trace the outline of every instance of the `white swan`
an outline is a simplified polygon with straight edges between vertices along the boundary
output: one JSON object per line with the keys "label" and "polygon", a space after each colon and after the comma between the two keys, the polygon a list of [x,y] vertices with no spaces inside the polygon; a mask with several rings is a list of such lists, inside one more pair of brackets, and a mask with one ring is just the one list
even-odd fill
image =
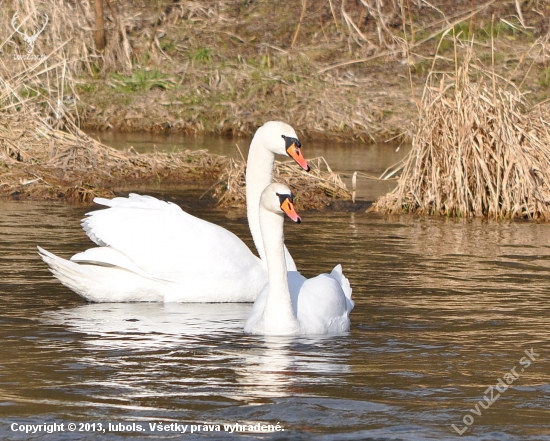
{"label": "white swan", "polygon": [[294,284],[289,285],[285,263],[283,225],[285,212],[294,222],[302,222],[294,208],[289,188],[283,184],[273,183],[262,192],[260,206],[260,223],[268,269],[268,284],[262,291],[254,304],[251,314],[247,320],[244,329],[246,333],[270,335],[337,334],[349,331],[350,325],[349,314],[355,305],[350,296],[352,291],[348,280],[342,273],[342,267],[338,264],[330,274],[323,274],[311,279],[303,278],[301,286]]}
{"label": "white swan", "polygon": [[[100,302],[162,301],[167,302],[253,302],[267,281],[266,263],[256,257],[238,237],[223,228],[190,215],[173,203],[161,201],[152,197],[132,194],[127,198],[115,198],[111,200],[96,198],[95,202],[111,208],[89,213],[82,223],[85,233],[99,246],[75,255],[68,261],[38,247],[40,255],[51,271],[63,284],[89,301]],[[249,209],[249,221],[255,244],[261,244],[257,209],[262,190],[272,181],[274,154],[291,155],[305,170],[310,169],[301,153],[301,145],[293,128],[283,122],[269,122],[257,130],[251,143],[247,168],[247,205]],[[289,271],[297,268],[285,248]]]}

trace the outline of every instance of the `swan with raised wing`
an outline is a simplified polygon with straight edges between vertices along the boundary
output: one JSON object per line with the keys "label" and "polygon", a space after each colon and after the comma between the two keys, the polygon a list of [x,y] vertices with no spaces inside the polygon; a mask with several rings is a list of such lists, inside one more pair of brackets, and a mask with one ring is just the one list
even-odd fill
{"label": "swan with raised wing", "polygon": [[301,285],[289,284],[285,262],[283,225],[285,212],[293,221],[300,223],[301,219],[294,208],[291,192],[285,184],[272,183],[262,192],[259,210],[259,217],[268,271],[268,283],[263,289],[254,304],[250,315],[246,322],[244,329],[246,333],[269,335],[340,334],[349,331],[350,325],[349,315],[354,306],[351,296],[352,291],[348,280],[342,273],[341,265],[337,265],[330,274],[323,274],[310,279],[303,278]]}
{"label": "swan with raised wing", "polygon": [[[111,200],[96,198],[95,202],[110,208],[89,213],[82,223],[85,232],[98,246],[77,254],[67,261],[39,247],[40,256],[49,267],[51,272],[66,286],[89,301],[98,302],[125,302],[148,301],[181,302],[253,302],[268,280],[265,263],[253,254],[237,236],[221,227],[188,214],[177,205],[151,197],[132,194],[127,198],[118,197]],[[272,182],[275,153],[290,156],[304,169],[310,169],[301,152],[301,145],[293,128],[285,123],[271,121],[258,129],[251,143],[246,172],[248,219],[253,238],[261,257],[263,252],[258,213],[261,191]],[[296,266],[285,247],[285,259],[290,274],[295,274]]]}

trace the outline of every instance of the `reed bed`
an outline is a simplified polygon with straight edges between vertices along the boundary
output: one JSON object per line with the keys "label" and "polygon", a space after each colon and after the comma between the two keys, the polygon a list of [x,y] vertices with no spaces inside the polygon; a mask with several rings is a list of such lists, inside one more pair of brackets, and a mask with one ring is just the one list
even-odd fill
{"label": "reed bed", "polygon": [[468,50],[462,64],[452,73],[431,74],[424,90],[417,130],[413,140],[413,147],[405,163],[396,190],[374,202],[373,210],[394,213],[402,212],[467,217],[550,219],[550,141],[549,124],[538,107],[529,110],[520,91],[474,60],[472,51]]}
{"label": "reed bed", "polygon": [[[2,86],[0,90],[0,195],[19,198],[42,199],[60,199],[83,202],[91,201],[95,196],[114,197],[114,188],[151,187],[169,183],[204,182],[228,179],[227,188],[236,188],[231,176],[237,170],[241,171],[244,184],[244,162],[238,164],[228,158],[205,151],[157,152],[140,154],[132,150],[120,151],[103,145],[77,128],[73,115],[59,98],[56,102],[47,93],[24,98],[20,92],[22,87],[40,79],[36,74],[37,70],[48,72],[47,59],[44,64],[40,63],[28,69],[15,78],[0,78]],[[297,166],[278,163],[275,174],[295,188],[304,207],[315,207],[326,206],[335,198],[347,198],[345,187],[339,178],[322,159],[312,162],[313,172],[309,175],[299,171]],[[71,77],[58,78],[58,87],[53,91],[61,93],[72,85]],[[219,192],[214,195],[223,198],[221,204],[232,198],[233,204],[237,204],[238,198]]]}
{"label": "reed bed", "polygon": [[[77,202],[90,202],[95,196],[114,197],[114,188],[153,187],[166,183],[205,182],[217,180],[214,198],[222,206],[241,206],[245,204],[244,176],[246,163],[210,153],[206,150],[139,154],[133,150],[120,151],[103,145],[98,141],[79,131],[70,132],[54,129],[41,119],[39,114],[28,109],[25,114],[0,112],[0,195],[14,197],[18,199],[67,200]],[[275,179],[288,185],[295,190],[297,206],[302,209],[316,209],[327,207],[336,199],[350,199],[350,195],[339,175],[333,172],[323,158],[317,158],[310,161],[311,171],[307,173],[294,163],[275,163]]]}
{"label": "reed bed", "polygon": [[[0,78],[3,87],[0,90],[0,195],[21,198],[44,199],[61,199],[87,202],[98,196],[109,197],[114,196],[113,188],[147,187],[156,184],[217,181],[224,182],[224,176],[228,177],[228,188],[236,187],[230,175],[237,169],[241,171],[244,184],[244,162],[239,164],[228,158],[205,151],[157,152],[140,154],[132,150],[120,151],[103,145],[80,130],[75,123],[73,116],[60,99],[53,101],[49,95],[37,94],[32,97],[23,98],[20,93],[21,85],[30,84],[38,69],[49,70],[40,64],[21,73],[17,78]],[[328,165],[313,161],[312,175],[301,173],[297,167],[287,164],[277,164],[276,175],[294,187],[305,207],[318,207],[329,204],[334,198],[347,196],[339,176],[333,173]],[[233,205],[239,199],[224,193],[215,193],[224,201],[233,198]],[[69,76],[63,78],[64,83],[56,92],[66,89],[72,84]]]}
{"label": "reed bed", "polygon": [[215,179],[227,162],[227,158],[204,151],[160,152],[140,154],[132,150],[121,151],[105,146],[80,131],[68,132],[52,128],[46,123],[40,120],[40,115],[29,110],[24,114],[0,113],[0,195],[34,199],[60,199],[83,202],[91,201],[95,196],[114,197],[113,188],[174,182],[184,182]]}
{"label": "reed bed", "polygon": [[[327,208],[335,199],[346,200],[351,200],[351,194],[339,175],[333,172],[323,157],[319,157],[308,161],[311,169],[308,173],[294,162],[276,162],[274,170],[274,180],[289,186],[293,191],[297,208],[302,210]],[[231,159],[222,173],[218,182],[213,186],[215,198],[220,206],[241,207],[246,203],[245,175],[246,169],[246,161]]]}

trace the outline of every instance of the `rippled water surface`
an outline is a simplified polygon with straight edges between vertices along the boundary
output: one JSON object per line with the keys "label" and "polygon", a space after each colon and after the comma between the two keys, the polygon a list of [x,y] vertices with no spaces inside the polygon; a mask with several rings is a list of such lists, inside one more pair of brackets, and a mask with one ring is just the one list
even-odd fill
{"label": "rippled water surface", "polygon": [[[0,439],[312,439],[443,440],[460,438],[452,423],[459,431],[467,427],[461,438],[495,440],[550,440],[550,343],[550,225],[531,223],[492,223],[409,217],[386,217],[362,213],[303,213],[304,224],[285,223],[287,243],[298,265],[308,277],[329,270],[339,262],[353,285],[355,304],[350,335],[324,338],[268,338],[244,335],[241,330],[251,306],[247,304],[89,304],[54,280],[36,254],[37,244],[66,258],[90,245],[78,222],[92,208],[53,203],[0,202],[0,398]],[[191,212],[230,229],[250,243],[245,219],[227,217],[223,212],[191,204],[201,191],[188,190],[177,199]],[[79,423],[141,424],[148,432],[79,432]],[[223,424],[278,424],[285,432],[225,434]],[[38,424],[62,422],[66,431],[50,435],[13,432],[11,424]],[[494,389],[494,403],[487,409],[478,406],[489,386],[493,386],[515,367],[514,382],[500,394]],[[149,423],[188,424],[188,432],[149,432]],[[537,355],[528,367],[519,363],[531,347]],[[200,433],[189,434],[191,425],[201,425]],[[77,432],[67,432],[69,422],[77,423]],[[203,423],[211,424],[214,431],[204,431]]]}

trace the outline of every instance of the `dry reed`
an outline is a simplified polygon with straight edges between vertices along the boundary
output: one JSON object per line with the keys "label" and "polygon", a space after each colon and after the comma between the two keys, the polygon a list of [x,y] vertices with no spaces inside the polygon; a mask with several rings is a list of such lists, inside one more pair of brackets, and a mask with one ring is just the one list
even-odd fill
{"label": "dry reed", "polygon": [[474,61],[470,48],[463,62],[454,73],[431,74],[425,88],[417,131],[413,139],[413,147],[406,161],[396,189],[378,200],[373,206],[373,210],[394,213],[403,212],[467,217],[474,216],[485,216],[493,218],[517,218],[550,219],[550,138],[549,125],[538,108],[529,111],[519,91]]}
{"label": "dry reed", "polygon": [[[0,101],[0,195],[22,198],[45,199],[64,199],[76,201],[90,201],[96,196],[114,196],[113,187],[148,186],[152,184],[206,181],[220,179],[220,174],[229,175],[239,167],[244,171],[244,167],[227,158],[204,151],[162,152],[140,154],[132,150],[120,151],[103,145],[80,130],[75,123],[71,113],[60,97],[56,102],[49,97],[55,93],[23,97],[20,90],[34,90],[33,81],[42,81],[42,76],[55,68],[48,68],[46,60],[22,72],[14,78],[1,78]],[[285,164],[277,164],[276,174],[295,188],[304,207],[317,207],[328,204],[336,197],[347,197],[341,179],[325,164],[325,170],[321,170],[321,159],[314,164],[314,171],[309,175],[299,172],[296,166]],[[74,84],[69,76],[58,78],[53,92],[58,93],[71,88]],[[224,200],[230,196],[224,195]]]}
{"label": "dry reed", "polygon": [[[136,15],[136,7],[128,8],[116,1],[107,1],[105,11],[105,31],[107,46],[101,51],[96,50],[93,37],[95,28],[94,3],[88,0],[80,0],[72,2],[48,0],[37,3],[31,0],[5,0],[0,15],[0,36],[3,43],[1,49],[2,55],[13,59],[18,55],[24,55],[29,49],[22,34],[33,35],[47,22],[43,30],[35,39],[35,47],[31,54],[37,58],[48,55],[54,60],[69,60],[71,74],[78,74],[85,70],[92,74],[99,68],[105,71],[114,71],[129,72],[132,68],[132,48],[127,35],[127,27],[135,27],[137,22]],[[13,69],[25,68],[25,63],[18,60],[10,64]],[[14,30],[12,22],[19,30]]]}
{"label": "dry reed", "polygon": [[27,111],[14,113],[0,112],[0,195],[22,198],[43,199],[63,199],[75,201],[90,201],[96,196],[114,196],[113,187],[129,186],[138,183],[147,185],[171,182],[184,182],[215,179],[227,162],[226,158],[203,151],[161,152],[146,154],[140,154],[131,150],[119,151],[103,145],[78,130],[72,132],[62,131],[51,127],[41,119],[39,113],[26,108]]}
{"label": "dry reed", "polygon": [[[288,185],[293,191],[297,208],[302,210],[327,208],[335,199],[346,200],[351,199],[351,194],[347,189],[340,176],[333,172],[323,157],[319,157],[308,161],[311,168],[310,172],[306,172],[294,162],[276,162],[274,170],[274,180]],[[245,181],[246,161],[231,159],[229,163],[220,176],[218,183],[214,187],[214,196],[218,201],[218,205],[225,206],[240,207],[245,205],[246,201]]]}

